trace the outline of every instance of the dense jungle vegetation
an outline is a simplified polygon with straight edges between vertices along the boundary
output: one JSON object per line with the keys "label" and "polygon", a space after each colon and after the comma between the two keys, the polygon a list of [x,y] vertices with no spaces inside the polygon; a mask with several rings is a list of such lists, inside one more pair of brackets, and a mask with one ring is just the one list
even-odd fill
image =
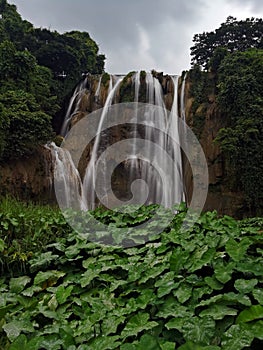
{"label": "dense jungle vegetation", "polygon": [[263,190],[262,186],[263,176],[263,99],[262,95],[263,87],[263,19],[248,19],[244,21],[237,21],[234,17],[229,17],[226,22],[213,32],[194,35],[194,45],[191,50],[193,68],[190,72],[190,76],[193,82],[193,92],[196,108],[202,103],[208,104],[209,87],[216,95],[216,101],[221,111],[221,115],[224,120],[225,127],[221,129],[217,137],[225,158],[228,172],[227,176],[230,180],[230,187],[244,192],[247,205],[254,213],[262,214],[263,206]]}
{"label": "dense jungle vegetation", "polygon": [[[263,218],[255,218],[237,221],[227,216],[218,219],[216,212],[207,212],[199,217],[194,214],[188,215],[184,205],[176,206],[177,215],[171,217],[171,210],[159,208],[155,205],[137,208],[126,208],[125,212],[98,209],[91,213],[78,215],[78,233],[72,230],[60,211],[45,207],[26,205],[7,199],[0,203],[0,308],[0,350],[23,350],[107,350],[111,349],[128,350],[233,350],[261,350],[263,343]],[[99,222],[83,232],[81,227],[90,220],[90,214]],[[135,244],[127,248],[127,234],[124,238],[126,248],[121,247],[123,242],[121,233],[123,229],[127,229],[129,241]],[[112,229],[108,232],[100,227],[100,223]],[[148,224],[151,217],[155,216],[158,208],[158,216]],[[116,245],[104,245],[105,239]],[[144,223],[147,227],[139,228],[135,226]],[[161,234],[153,233],[156,227]],[[66,215],[74,215],[74,211]]]}
{"label": "dense jungle vegetation", "polygon": [[105,56],[98,53],[99,49],[97,44],[92,40],[87,32],[72,31],[61,34],[44,28],[34,28],[32,24],[21,18],[14,5],[8,4],[6,0],[0,0],[0,127],[0,159],[4,160],[20,157],[31,152],[37,145],[45,143],[53,137],[52,120],[61,108],[63,101],[80,79],[82,73],[99,74],[103,72]]}

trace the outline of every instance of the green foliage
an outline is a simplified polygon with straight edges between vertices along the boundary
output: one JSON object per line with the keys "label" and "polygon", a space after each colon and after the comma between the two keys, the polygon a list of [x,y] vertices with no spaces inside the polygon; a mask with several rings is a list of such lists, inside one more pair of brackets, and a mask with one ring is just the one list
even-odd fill
{"label": "green foliage", "polygon": [[254,49],[243,52],[237,52],[226,57],[222,62],[218,71],[218,102],[220,107],[226,118],[226,127],[221,129],[217,138],[226,156],[231,175],[235,181],[235,186],[245,192],[246,197],[246,201],[251,210],[260,213],[262,209],[263,192],[261,184],[263,177],[263,157],[262,153],[263,141],[263,124],[262,120],[263,108],[262,92],[263,88],[262,84],[263,64],[263,50],[258,50]]}
{"label": "green foliage", "polygon": [[[250,221],[238,222],[227,216],[218,218],[215,212],[209,212],[198,218],[194,213],[189,218],[189,223],[195,221],[194,226],[182,232],[180,228],[186,213],[181,205],[172,221],[158,237],[153,238],[147,243],[126,249],[89,242],[85,234],[69,231],[47,246],[45,251],[41,253],[36,252],[29,261],[30,269],[23,275],[12,277],[5,273],[0,280],[0,339],[3,349],[101,349],[150,349],[204,349],[209,350],[226,349],[261,349],[263,338],[262,330],[263,306],[262,284],[263,266],[262,251],[263,247],[262,224],[263,219],[259,218]],[[99,210],[92,213],[97,219],[107,223],[110,228],[116,222],[116,228],[125,225],[132,228],[135,222],[142,222],[147,219],[154,208],[150,206],[137,209],[137,216],[133,215],[133,209],[121,213]],[[0,252],[5,252],[8,244],[3,237],[0,241]],[[42,230],[43,237],[50,225],[46,225]],[[64,226],[60,220],[55,226],[60,230],[60,225]]]}
{"label": "green foliage", "polygon": [[[0,260],[0,269],[1,273],[16,274],[26,271],[26,263],[33,253],[44,251],[47,244],[53,242],[55,236],[61,237],[71,230],[70,229],[60,211],[56,209],[46,206],[40,206],[21,203],[9,198],[0,200],[0,253],[2,253]],[[46,255],[46,260],[48,263],[48,255]]]}
{"label": "green foliage", "polygon": [[193,98],[193,102],[191,107],[192,121],[192,129],[199,139],[201,137],[203,129],[205,123],[207,110],[210,102],[208,96],[215,93],[215,83],[214,76],[209,75],[201,70],[197,64],[194,68],[189,71],[188,78],[190,82],[190,94]]}
{"label": "green foliage", "polygon": [[20,15],[16,12],[16,6],[3,2],[0,11],[2,15],[1,25],[3,33],[2,32],[3,39],[11,41],[15,44],[16,49],[20,51],[26,49],[37,58],[39,64],[47,67],[51,69],[55,76],[63,72],[71,79],[75,82],[78,80],[82,72],[89,72],[94,74],[103,73],[105,56],[98,54],[98,47],[94,40],[92,40],[87,32],[71,31],[63,34],[43,28],[34,28],[31,23],[22,20]]}
{"label": "green foliage", "polygon": [[229,53],[227,49],[228,48],[223,47],[219,47],[217,48],[216,48],[213,54],[213,55],[209,61],[208,65],[208,69],[212,72],[216,74],[220,66],[222,61]]}
{"label": "green foliage", "polygon": [[101,83],[105,86],[108,82],[109,84],[110,77],[111,76],[107,73],[104,73],[102,76]]}
{"label": "green foliage", "polygon": [[15,91],[7,91],[0,95],[0,104],[4,106],[2,116],[0,117],[7,125],[4,131],[2,158],[5,159],[18,158],[33,152],[38,145],[45,143],[52,138],[51,120],[50,116],[41,111],[40,107],[37,103],[34,96],[22,90],[17,90]]}
{"label": "green foliage", "polygon": [[[244,51],[250,48],[263,48],[263,43],[262,39],[263,35],[263,23],[262,19],[249,18],[245,20],[237,21],[237,19],[230,16],[219,28],[211,32],[205,32],[201,34],[196,34],[193,39],[194,45],[191,49],[192,63],[193,66],[197,64],[207,69],[209,65],[209,60],[213,57],[214,53],[217,48],[225,48],[227,51],[232,53],[236,51]],[[217,51],[217,56],[216,61],[218,61],[218,55],[219,51]],[[213,59],[215,61],[215,55]]]}
{"label": "green foliage", "polygon": [[[103,72],[105,56],[98,53],[99,49],[97,45],[86,32],[73,31],[62,34],[42,28],[34,28],[32,24],[23,20],[17,12],[16,6],[8,4],[5,0],[0,1],[0,97],[0,158],[18,157],[27,154],[39,144],[44,143],[52,138],[51,127],[51,119],[55,117],[65,98],[71,91],[84,72],[99,74]],[[37,107],[32,110],[24,103],[20,103],[16,97],[21,97],[23,95],[29,99],[29,104],[37,103]],[[5,104],[6,99],[13,95],[12,107]]]}

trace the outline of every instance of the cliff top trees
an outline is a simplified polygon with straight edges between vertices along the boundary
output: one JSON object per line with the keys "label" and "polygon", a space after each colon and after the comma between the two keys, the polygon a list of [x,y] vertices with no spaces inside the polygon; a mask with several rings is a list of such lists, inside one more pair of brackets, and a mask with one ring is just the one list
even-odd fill
{"label": "cliff top trees", "polygon": [[42,28],[35,29],[31,23],[22,19],[16,9],[15,5],[8,4],[7,0],[0,0],[0,135],[0,158],[12,158],[19,157],[28,153],[37,145],[47,142],[52,136],[51,120],[54,116],[66,95],[70,93],[83,72],[102,73],[104,69],[104,55],[98,55],[99,47],[90,37],[88,33],[75,31],[62,34]]}
{"label": "cliff top trees", "polygon": [[234,179],[239,187],[244,191],[248,205],[257,213],[261,213],[263,200],[263,191],[262,187],[263,173],[263,155],[262,151],[263,147],[263,101],[262,97],[263,85],[262,81],[263,75],[263,50],[253,49],[243,52],[237,52],[226,57],[222,62],[218,71],[218,103],[227,120],[226,127],[221,129],[217,138],[229,164],[228,168],[232,170]]}
{"label": "cliff top trees", "polygon": [[[216,85],[216,98],[225,127],[220,130],[217,139],[221,147],[227,165],[226,169],[227,173],[225,180],[233,190],[240,190],[244,193],[247,205],[253,213],[262,214],[263,192],[262,186],[263,176],[263,101],[262,97],[263,85],[263,20],[253,18],[239,21],[232,17],[228,17],[225,23],[213,32],[194,35],[194,45],[191,49],[192,63],[194,67],[191,71],[190,77],[197,73],[207,77],[207,72],[201,72],[201,67],[214,73],[214,81]],[[192,80],[195,90],[200,82]]]}
{"label": "cliff top trees", "polygon": [[207,70],[208,64],[214,53],[217,48],[226,48],[228,52],[244,51],[250,48],[263,48],[263,20],[254,18],[239,21],[235,18],[230,16],[219,28],[211,32],[205,32],[201,34],[196,34],[193,39],[194,44],[191,48],[192,65],[198,64]]}
{"label": "cliff top trees", "polygon": [[98,54],[99,49],[97,45],[87,32],[74,31],[62,34],[43,28],[34,28],[32,24],[25,20],[17,13],[16,6],[8,4],[6,0],[0,0],[0,12],[1,16],[0,23],[0,43],[5,40],[12,41],[18,51],[23,51],[26,49],[35,56],[39,64],[50,68],[56,78],[64,71],[66,76],[75,84],[80,78],[82,72],[89,72],[95,74],[103,73],[105,56]]}

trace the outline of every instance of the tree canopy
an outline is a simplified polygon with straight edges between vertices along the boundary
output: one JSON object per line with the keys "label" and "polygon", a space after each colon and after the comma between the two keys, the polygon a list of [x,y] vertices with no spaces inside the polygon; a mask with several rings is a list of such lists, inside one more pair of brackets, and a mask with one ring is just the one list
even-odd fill
{"label": "tree canopy", "polygon": [[221,129],[217,138],[226,157],[235,180],[239,186],[245,193],[247,201],[250,207],[256,210],[262,208],[263,198],[263,191],[262,187],[263,173],[263,100],[262,96],[263,86],[263,50],[253,49],[243,52],[236,52],[224,58],[220,66],[218,72],[219,76],[218,85],[218,103],[227,121],[226,127]]}
{"label": "tree canopy", "polygon": [[72,31],[63,34],[43,28],[34,28],[32,24],[22,19],[15,6],[10,4],[5,0],[0,0],[0,159],[15,158],[28,154],[38,145],[46,142],[52,138],[52,131],[51,122],[66,96],[73,88],[84,72],[99,74],[103,72],[105,56],[99,53],[99,47],[87,32]]}
{"label": "tree canopy", "polygon": [[191,47],[192,65],[198,64],[207,70],[208,64],[214,53],[217,48],[226,48],[228,52],[232,53],[236,51],[244,51],[250,48],[259,48],[263,49],[263,20],[256,18],[248,18],[245,20],[238,21],[236,18],[229,16],[226,21],[217,29],[211,32],[204,32],[201,34],[196,34],[193,39],[194,45]]}
{"label": "tree canopy", "polygon": [[238,22],[235,17],[228,17],[225,23],[213,32],[194,35],[194,45],[191,50],[193,68],[189,74],[195,93],[195,105],[202,104],[207,97],[206,89],[209,79],[213,81],[217,104],[221,112],[222,121],[225,126],[218,133],[216,140],[220,145],[226,166],[226,172],[224,180],[233,191],[243,191],[246,204],[253,213],[262,214],[263,192],[262,184],[263,178],[263,100],[262,96],[263,86],[263,20],[253,18]]}

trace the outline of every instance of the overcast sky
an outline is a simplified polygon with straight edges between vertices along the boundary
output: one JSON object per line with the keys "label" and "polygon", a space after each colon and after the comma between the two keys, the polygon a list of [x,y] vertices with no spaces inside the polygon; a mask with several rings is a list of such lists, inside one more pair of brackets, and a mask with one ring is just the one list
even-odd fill
{"label": "overcast sky", "polygon": [[87,31],[100,47],[100,53],[106,54],[106,70],[110,73],[127,73],[133,70],[155,70],[173,74],[179,74],[190,67],[190,48],[192,44],[192,39],[194,34],[216,29],[224,22],[229,15],[242,19],[249,17],[263,17],[263,0],[257,0],[8,0],[8,2],[17,5],[18,11],[23,17],[38,27],[45,27],[62,33],[66,31],[76,30]]}

